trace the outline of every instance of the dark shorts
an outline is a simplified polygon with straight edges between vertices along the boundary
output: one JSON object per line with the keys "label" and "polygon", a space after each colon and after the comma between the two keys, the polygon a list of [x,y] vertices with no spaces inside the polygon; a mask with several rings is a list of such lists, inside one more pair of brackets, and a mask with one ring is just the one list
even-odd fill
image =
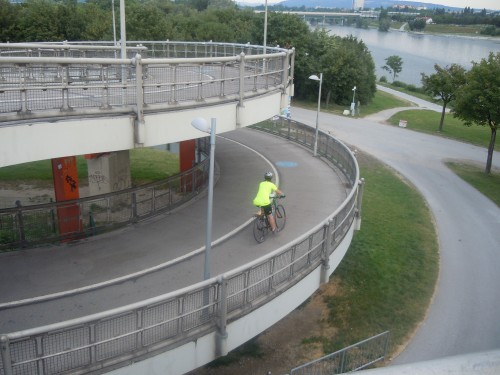
{"label": "dark shorts", "polygon": [[270,203],[269,205],[263,206],[260,207],[265,211],[263,212],[267,215],[270,215],[272,212],[272,206]]}

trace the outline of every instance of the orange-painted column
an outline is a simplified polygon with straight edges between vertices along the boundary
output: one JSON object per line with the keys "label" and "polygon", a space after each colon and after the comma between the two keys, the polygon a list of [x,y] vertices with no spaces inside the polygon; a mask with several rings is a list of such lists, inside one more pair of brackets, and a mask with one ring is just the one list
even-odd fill
{"label": "orange-painted column", "polygon": [[[71,200],[79,198],[79,189],[76,156],[67,157],[52,159],[52,168],[55,196],[57,202]],[[59,231],[60,235],[71,234],[71,233],[80,234],[82,227],[79,206],[76,204],[68,204],[70,205],[58,207],[57,212]],[[69,236],[70,239],[75,237]]]}
{"label": "orange-painted column", "polygon": [[[192,168],[195,162],[195,152],[196,144],[195,140],[189,140],[180,142],[179,147],[179,155],[180,171],[181,173]],[[189,192],[193,190],[192,181],[192,175],[181,177],[181,190],[184,192]]]}

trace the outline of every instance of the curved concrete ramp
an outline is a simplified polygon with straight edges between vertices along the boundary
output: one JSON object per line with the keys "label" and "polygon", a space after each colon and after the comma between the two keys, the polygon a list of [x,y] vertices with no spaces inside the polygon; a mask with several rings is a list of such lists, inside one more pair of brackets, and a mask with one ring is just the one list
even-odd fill
{"label": "curved concrete ramp", "polygon": [[[213,276],[244,264],[284,245],[321,222],[339,206],[346,196],[346,190],[342,182],[322,160],[312,157],[310,152],[286,140],[248,129],[242,129],[224,134],[224,138],[218,136],[215,155],[219,169],[219,177],[214,190],[214,212],[213,239],[220,238],[248,221],[255,212],[251,202],[264,172],[271,168],[269,161],[278,169],[280,186],[286,194],[287,224],[285,230],[260,245],[255,242],[249,226],[212,249],[211,272]],[[172,213],[76,244],[0,255],[0,302],[3,303],[45,295],[86,286],[149,268],[186,254],[204,245],[207,199],[204,196]],[[0,332],[10,332],[86,315],[137,301],[178,289],[203,280],[203,255],[198,255],[178,265],[108,287],[55,300],[0,311]]]}

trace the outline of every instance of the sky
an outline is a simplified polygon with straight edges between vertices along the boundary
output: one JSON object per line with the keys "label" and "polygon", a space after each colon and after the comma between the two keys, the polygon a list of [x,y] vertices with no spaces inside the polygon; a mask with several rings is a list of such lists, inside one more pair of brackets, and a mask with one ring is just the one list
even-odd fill
{"label": "sky", "polygon": [[[419,2],[428,3],[432,3],[447,6],[453,7],[464,8],[468,6],[474,9],[483,9],[483,8],[495,10],[500,10],[500,0],[418,0]],[[238,2],[252,3],[257,4],[264,4],[266,0],[238,0]],[[284,0],[268,0],[268,5],[275,4]]]}

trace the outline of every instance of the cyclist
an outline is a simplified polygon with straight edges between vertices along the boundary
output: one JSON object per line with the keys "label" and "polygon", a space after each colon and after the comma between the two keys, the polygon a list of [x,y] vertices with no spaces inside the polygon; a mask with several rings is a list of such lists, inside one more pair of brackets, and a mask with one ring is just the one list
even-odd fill
{"label": "cyclist", "polygon": [[272,232],[276,232],[276,226],[274,218],[272,212],[271,197],[274,196],[273,194],[283,195],[276,185],[271,181],[273,177],[273,172],[266,172],[264,176],[264,180],[259,185],[258,193],[257,194],[253,201],[254,205],[261,208],[264,212],[268,219]]}

